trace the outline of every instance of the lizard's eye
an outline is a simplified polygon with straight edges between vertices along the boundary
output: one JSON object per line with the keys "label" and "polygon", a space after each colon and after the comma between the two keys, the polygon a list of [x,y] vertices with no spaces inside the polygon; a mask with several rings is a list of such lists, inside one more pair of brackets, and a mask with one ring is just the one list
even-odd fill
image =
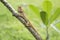
{"label": "lizard's eye", "polygon": [[18,7],[18,11],[19,13],[23,13],[22,7],[20,7],[22,6]]}

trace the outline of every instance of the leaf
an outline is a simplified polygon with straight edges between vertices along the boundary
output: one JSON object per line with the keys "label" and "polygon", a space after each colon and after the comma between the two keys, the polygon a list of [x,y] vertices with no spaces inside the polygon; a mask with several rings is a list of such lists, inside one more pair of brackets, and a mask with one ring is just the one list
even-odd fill
{"label": "leaf", "polygon": [[51,11],[52,7],[52,3],[51,2],[46,0],[46,1],[43,2],[42,6],[44,11],[48,12],[49,13]]}
{"label": "leaf", "polygon": [[48,16],[46,12],[45,11],[41,11],[40,14],[42,20],[45,25],[49,24],[48,23]]}
{"label": "leaf", "polygon": [[50,19],[50,23],[52,23],[55,19],[56,21],[57,16],[58,18],[60,14],[60,8],[57,8],[53,15],[52,15]]}
{"label": "leaf", "polygon": [[29,8],[36,14],[37,14],[38,17],[40,12],[39,9],[39,8],[34,5],[31,5],[30,3]]}
{"label": "leaf", "polygon": [[47,12],[48,14],[48,18],[50,18],[51,14],[50,14],[52,7],[52,3],[50,1],[46,0],[42,3],[43,10]]}

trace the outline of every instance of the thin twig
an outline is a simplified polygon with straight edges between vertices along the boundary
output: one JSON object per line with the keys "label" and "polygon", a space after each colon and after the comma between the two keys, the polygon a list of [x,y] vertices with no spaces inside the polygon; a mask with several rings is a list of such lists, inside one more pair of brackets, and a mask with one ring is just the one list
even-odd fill
{"label": "thin twig", "polygon": [[46,40],[50,40],[49,39],[48,27],[46,29],[46,34],[47,32],[46,36]]}
{"label": "thin twig", "polygon": [[42,39],[36,30],[32,25],[28,19],[23,16],[19,15],[21,14],[18,14],[17,10],[16,12],[15,9],[5,0],[0,0],[3,5],[4,3],[4,7],[5,6],[10,10],[8,11],[12,12],[12,15],[16,17],[22,24],[23,22],[23,24],[32,34],[35,38],[37,40],[42,40]]}

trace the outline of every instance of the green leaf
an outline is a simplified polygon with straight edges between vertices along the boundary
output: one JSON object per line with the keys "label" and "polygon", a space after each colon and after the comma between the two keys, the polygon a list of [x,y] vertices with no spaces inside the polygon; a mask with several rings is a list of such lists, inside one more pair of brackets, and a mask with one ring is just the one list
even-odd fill
{"label": "green leaf", "polygon": [[50,18],[51,14],[50,13],[52,8],[52,4],[51,1],[45,0],[42,4],[42,6],[43,10],[47,12],[48,14],[48,18]]}
{"label": "green leaf", "polygon": [[51,11],[52,7],[52,3],[51,2],[46,0],[46,1],[43,2],[42,6],[44,11],[48,12],[49,13]]}
{"label": "green leaf", "polygon": [[56,21],[57,16],[58,18],[60,14],[60,8],[57,8],[53,15],[52,15],[50,19],[50,23],[52,23],[55,19]]}
{"label": "green leaf", "polygon": [[41,11],[40,14],[42,20],[45,25],[49,24],[48,23],[48,16],[46,12],[45,11]]}
{"label": "green leaf", "polygon": [[30,3],[29,8],[36,14],[37,14],[38,17],[40,13],[39,8],[34,5],[31,5]]}

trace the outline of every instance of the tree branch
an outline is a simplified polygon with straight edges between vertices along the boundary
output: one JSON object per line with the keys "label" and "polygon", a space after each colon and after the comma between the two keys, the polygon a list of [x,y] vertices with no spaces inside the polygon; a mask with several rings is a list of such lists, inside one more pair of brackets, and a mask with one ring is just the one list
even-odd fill
{"label": "tree branch", "polygon": [[15,11],[15,9],[5,0],[0,0],[3,5],[4,3],[4,6],[6,6],[12,14],[14,16],[27,28],[32,34],[35,38],[37,40],[42,40],[42,39],[39,35],[35,28],[34,28],[30,22],[27,18],[26,19],[24,15],[23,17],[20,13],[19,15],[17,11]]}

